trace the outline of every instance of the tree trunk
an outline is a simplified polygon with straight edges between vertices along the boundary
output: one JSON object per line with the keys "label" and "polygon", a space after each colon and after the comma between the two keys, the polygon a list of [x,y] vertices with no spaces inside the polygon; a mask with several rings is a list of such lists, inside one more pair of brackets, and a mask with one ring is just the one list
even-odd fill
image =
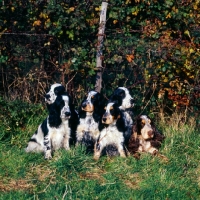
{"label": "tree trunk", "polygon": [[102,64],[103,56],[102,49],[103,45],[104,35],[106,20],[106,15],[107,7],[108,3],[106,2],[102,2],[101,8],[100,19],[98,34],[97,48],[96,63],[97,72],[96,76],[95,91],[100,92],[102,87],[102,73],[103,69]]}

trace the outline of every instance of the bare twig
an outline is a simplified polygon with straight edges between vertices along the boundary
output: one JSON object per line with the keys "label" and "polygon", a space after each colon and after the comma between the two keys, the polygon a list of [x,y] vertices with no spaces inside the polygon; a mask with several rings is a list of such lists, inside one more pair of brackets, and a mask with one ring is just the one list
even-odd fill
{"label": "bare twig", "polygon": [[77,73],[77,71],[74,76],[68,81],[66,85],[66,90],[68,86],[68,85],[75,77]]}

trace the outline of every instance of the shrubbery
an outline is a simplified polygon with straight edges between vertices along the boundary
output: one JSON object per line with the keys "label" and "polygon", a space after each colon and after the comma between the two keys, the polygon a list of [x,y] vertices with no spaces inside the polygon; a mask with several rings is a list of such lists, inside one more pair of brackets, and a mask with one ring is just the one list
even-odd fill
{"label": "shrubbery", "polygon": [[45,108],[40,104],[35,105],[20,101],[21,100],[12,101],[8,101],[1,98],[0,99],[0,108],[1,106],[0,115],[0,140],[7,140],[8,138],[9,142],[13,137],[22,137],[18,135],[23,131],[27,130],[27,126],[36,122],[41,123],[42,121],[46,116],[45,114],[47,113]]}
{"label": "shrubbery", "polygon": [[[129,0],[108,0],[107,19],[103,52],[103,85],[102,92],[108,97],[117,85],[127,86],[135,97],[137,108],[136,113],[142,112],[144,109],[153,114],[163,111],[172,112],[176,109],[190,107],[189,111],[199,113],[199,79],[200,53],[199,49],[200,41],[199,27],[200,17],[200,4],[198,0],[192,1],[175,1],[169,0],[165,1]],[[94,86],[94,80],[96,72],[96,47],[101,1],[54,1],[25,1],[19,0],[8,3],[4,1],[0,11],[0,32],[3,33],[0,45],[1,53],[0,58],[3,77],[1,84],[5,89],[4,94],[13,99],[20,99],[31,102],[41,102],[42,95],[49,85],[55,81],[67,84],[67,88],[77,106],[85,91]]]}

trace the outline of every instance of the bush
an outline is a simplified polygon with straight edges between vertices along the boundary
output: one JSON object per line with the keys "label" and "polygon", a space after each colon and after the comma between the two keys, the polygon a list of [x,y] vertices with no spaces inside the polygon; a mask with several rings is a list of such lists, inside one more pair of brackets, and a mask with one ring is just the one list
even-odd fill
{"label": "bush", "polygon": [[[200,57],[199,48],[200,41],[199,26],[199,14],[200,4],[198,0],[192,2],[188,0],[182,1],[175,1],[169,0],[165,1],[115,0],[109,0],[108,5],[106,27],[103,50],[103,93],[108,97],[116,86],[127,86],[136,99],[139,113],[145,111],[155,114],[161,110],[171,113],[177,109],[190,107],[192,111],[199,112],[199,99],[200,95],[199,82]],[[96,51],[97,35],[99,24],[99,16],[101,1],[57,1],[25,1],[20,0],[7,3],[5,2],[0,11],[1,21],[0,32],[3,33],[0,47],[1,53],[0,59],[2,64],[0,68],[3,73],[1,85],[3,89],[2,93],[11,99],[20,98],[25,101],[37,103],[41,102],[42,94],[49,84],[56,81],[64,83],[77,106],[85,91],[94,87],[96,70]]]}
{"label": "bush", "polygon": [[20,134],[26,130],[27,130],[27,126],[32,125],[36,123],[39,123],[36,125],[39,125],[47,114],[45,109],[43,105],[39,104],[36,105],[27,103],[28,102],[23,102],[19,100],[13,101],[8,101],[4,99],[0,98],[0,108],[1,106],[0,115],[0,125],[1,123],[0,130],[0,140],[3,141],[8,140],[9,142],[12,138],[16,137],[20,137]]}

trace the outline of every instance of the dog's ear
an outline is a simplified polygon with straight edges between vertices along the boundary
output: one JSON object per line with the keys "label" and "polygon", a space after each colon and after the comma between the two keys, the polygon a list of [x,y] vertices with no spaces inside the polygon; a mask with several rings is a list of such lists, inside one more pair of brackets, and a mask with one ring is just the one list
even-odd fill
{"label": "dog's ear", "polygon": [[132,133],[137,132],[137,126],[135,122],[132,127]]}
{"label": "dog's ear", "polygon": [[59,86],[54,89],[54,93],[57,95],[61,95],[65,93],[65,87],[61,85],[62,86]]}
{"label": "dog's ear", "polygon": [[132,133],[136,132],[138,136],[140,133],[141,135],[140,130],[141,122],[141,118],[139,117],[137,117],[133,125],[132,129]]}
{"label": "dog's ear", "polygon": [[100,119],[98,127],[99,131],[101,131],[106,127],[108,127],[108,125],[101,122],[103,121]]}
{"label": "dog's ear", "polygon": [[78,111],[79,115],[79,118],[85,118],[86,116],[86,111],[82,110],[80,106]]}
{"label": "dog's ear", "polygon": [[122,112],[120,110],[120,112],[117,116],[117,120],[116,125],[119,131],[124,132],[128,129],[127,128],[125,124],[125,118]]}
{"label": "dog's ear", "polygon": [[119,106],[120,106],[120,97],[117,95],[114,94],[110,96],[109,101],[110,102],[112,102]]}
{"label": "dog's ear", "polygon": [[102,94],[98,93],[97,96],[97,100],[95,101],[94,108],[93,116],[96,122],[97,121],[101,120],[100,117],[102,117],[102,116],[105,111],[104,109],[105,105],[105,101],[106,103],[105,99]]}
{"label": "dog's ear", "polygon": [[62,99],[62,97],[60,96],[58,96],[53,104],[51,104],[51,106],[49,108],[49,125],[52,127],[57,127],[55,128],[59,127],[59,126],[61,123],[62,122],[60,116],[60,106]]}
{"label": "dog's ear", "polygon": [[61,103],[63,100],[62,96],[60,95],[59,94],[56,98],[56,99],[53,104],[55,104],[53,105],[58,107]]}
{"label": "dog's ear", "polygon": [[136,137],[135,137],[134,133],[133,133],[130,138],[128,144],[128,150],[131,154],[135,155],[135,153],[137,153],[140,143],[139,139]]}

